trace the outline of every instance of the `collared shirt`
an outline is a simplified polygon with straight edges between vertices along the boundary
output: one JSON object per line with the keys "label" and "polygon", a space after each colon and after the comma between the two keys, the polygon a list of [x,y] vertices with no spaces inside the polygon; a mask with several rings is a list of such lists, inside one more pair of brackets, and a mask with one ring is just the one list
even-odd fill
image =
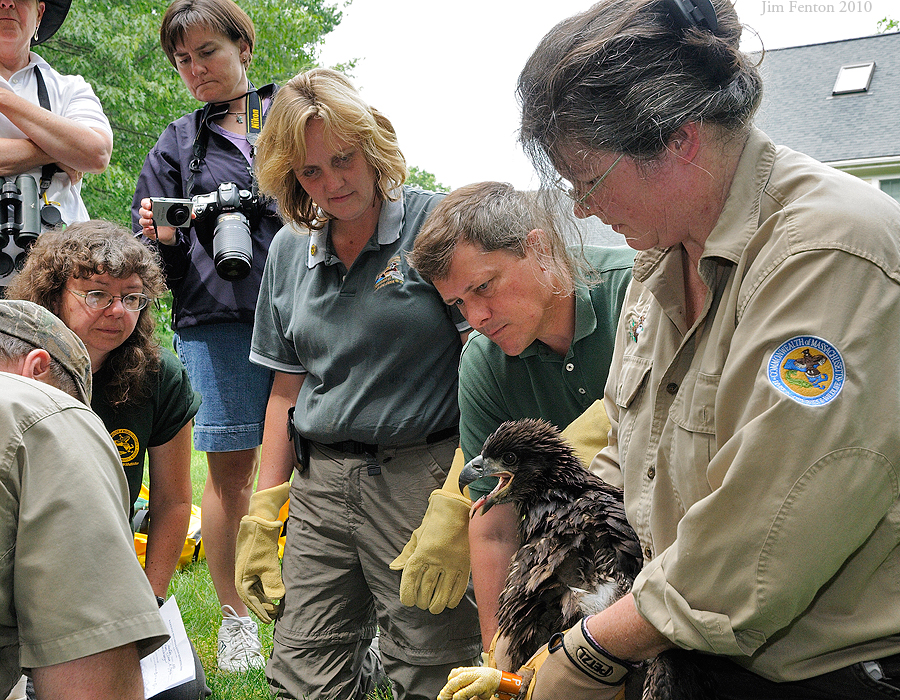
{"label": "collared shirt", "polygon": [[[7,89],[34,104],[39,104],[35,71],[37,66],[46,85],[52,113],[72,120],[84,126],[112,134],[108,120],[90,85],[80,75],[69,76],[58,73],[38,54],[31,51],[29,65],[15,73],[7,81],[0,77],[0,89]],[[80,195],[83,180],[73,185],[66,173],[56,172],[46,193],[49,201],[58,202],[63,221],[68,224],[88,220],[89,216]],[[28,138],[8,118],[0,113],[0,138]],[[39,183],[42,169],[38,167],[28,172]]]}
{"label": "collared shirt", "polygon": [[22,673],[19,667],[33,668],[58,664],[135,642],[142,657],[162,644],[168,636],[153,593],[137,559],[128,519],[127,488],[117,451],[99,418],[86,405],[54,388],[17,375],[0,372],[0,521],[0,694],[3,698]]}
{"label": "collared shirt", "polygon": [[307,373],[298,397],[294,421],[301,434],[313,441],[329,443],[347,440],[390,446],[424,441],[428,435],[458,425],[457,373],[462,333],[470,327],[446,305],[437,292],[405,260],[427,215],[443,195],[404,187],[401,200],[383,202],[378,227],[348,270],[333,251],[328,228],[310,234],[286,226],[274,238],[266,264],[256,312],[250,360],[278,372]]}
{"label": "collared shirt", "polygon": [[637,608],[648,621],[679,646],[727,656],[772,681],[798,680],[900,651],[900,422],[900,206],[871,186],[772,142],[755,129],[746,144],[721,217],[707,241],[698,272],[709,290],[702,312],[693,327],[686,327],[680,249],[652,250],[637,256],[633,282],[624,306],[605,400],[612,426],[610,446],[596,458],[607,480],[624,485],[626,511],[645,552],[645,567],[633,586]]}

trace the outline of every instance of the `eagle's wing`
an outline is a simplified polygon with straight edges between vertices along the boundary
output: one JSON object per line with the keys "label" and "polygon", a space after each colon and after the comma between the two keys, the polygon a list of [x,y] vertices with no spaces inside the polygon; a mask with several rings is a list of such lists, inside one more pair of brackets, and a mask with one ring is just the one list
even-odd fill
{"label": "eagle's wing", "polygon": [[588,491],[575,500],[564,493],[549,491],[526,513],[522,529],[525,541],[514,558],[500,602],[499,626],[502,633],[509,638],[514,657],[523,663],[555,632],[564,630],[577,622],[585,613],[581,603],[599,590],[609,603],[628,591],[641,563],[640,549],[633,531],[627,523],[621,501],[616,495],[602,491]]}

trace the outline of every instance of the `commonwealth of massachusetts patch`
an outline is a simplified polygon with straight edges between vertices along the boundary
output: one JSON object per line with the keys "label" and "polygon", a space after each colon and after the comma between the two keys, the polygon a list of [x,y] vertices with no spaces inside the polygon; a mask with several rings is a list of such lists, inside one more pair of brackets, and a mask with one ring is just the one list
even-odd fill
{"label": "commonwealth of massachusetts patch", "polygon": [[824,405],[830,402],[840,393],[845,377],[845,370],[842,357],[838,350],[829,342],[813,336],[797,336],[786,341],[776,349],[769,360],[767,372],[769,380],[775,388],[798,403],[813,406]]}

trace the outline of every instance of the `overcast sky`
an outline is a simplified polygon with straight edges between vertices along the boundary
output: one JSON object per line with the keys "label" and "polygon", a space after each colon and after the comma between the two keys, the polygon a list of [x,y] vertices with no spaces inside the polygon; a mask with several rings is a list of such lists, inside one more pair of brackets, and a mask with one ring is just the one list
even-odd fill
{"label": "overcast sky", "polygon": [[[352,77],[367,101],[382,111],[393,122],[408,163],[435,174],[438,181],[453,188],[478,180],[505,180],[520,188],[537,187],[536,176],[517,143],[518,111],[514,95],[516,76],[542,36],[557,22],[589,6],[589,2],[570,0],[355,0],[343,9],[343,21],[326,39],[319,61],[327,66],[353,58],[360,59]],[[743,23],[757,31],[767,49],[803,45],[876,34],[878,21],[886,16],[900,20],[900,3],[893,0],[738,0],[734,2]],[[745,49],[757,51],[760,42],[745,30]]]}

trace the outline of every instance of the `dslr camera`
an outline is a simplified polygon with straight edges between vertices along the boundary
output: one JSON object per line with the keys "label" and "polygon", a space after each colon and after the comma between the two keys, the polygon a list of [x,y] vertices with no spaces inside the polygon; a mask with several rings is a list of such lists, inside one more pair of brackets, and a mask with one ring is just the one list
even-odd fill
{"label": "dslr camera", "polygon": [[[38,186],[34,177],[24,174],[15,177],[1,178],[0,193],[0,284],[4,284],[4,280],[11,277],[24,263],[28,250],[41,232],[41,202]],[[10,241],[15,245],[9,247]]]}
{"label": "dslr camera", "polygon": [[191,215],[193,211],[195,229],[201,242],[208,239],[209,231],[212,227],[213,257],[217,274],[225,280],[238,281],[245,278],[250,272],[252,260],[252,241],[250,221],[258,216],[260,205],[259,197],[247,190],[241,190],[234,182],[223,182],[211,193],[196,195],[190,199],[162,198],[151,198],[151,208],[156,224],[184,228],[191,226]]}

